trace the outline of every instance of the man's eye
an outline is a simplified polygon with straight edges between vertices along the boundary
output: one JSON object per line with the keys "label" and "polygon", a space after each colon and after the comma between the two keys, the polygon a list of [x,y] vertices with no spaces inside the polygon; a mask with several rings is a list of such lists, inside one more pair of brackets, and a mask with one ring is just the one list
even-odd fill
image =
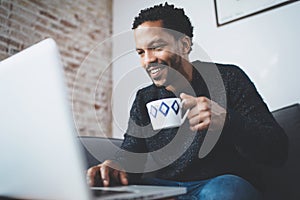
{"label": "man's eye", "polygon": [[145,52],[143,51],[137,51],[138,56],[139,55],[141,55]]}
{"label": "man's eye", "polygon": [[157,45],[159,46],[155,46],[151,49],[158,50],[162,50],[164,46],[165,45]]}

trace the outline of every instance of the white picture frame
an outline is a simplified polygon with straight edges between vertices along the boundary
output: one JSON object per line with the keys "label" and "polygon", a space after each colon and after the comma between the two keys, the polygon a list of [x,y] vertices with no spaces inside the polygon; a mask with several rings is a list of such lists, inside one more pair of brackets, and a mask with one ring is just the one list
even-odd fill
{"label": "white picture frame", "polygon": [[216,18],[217,26],[221,26],[241,19],[255,15],[259,13],[267,11],[285,5],[295,2],[300,0],[214,0]]}

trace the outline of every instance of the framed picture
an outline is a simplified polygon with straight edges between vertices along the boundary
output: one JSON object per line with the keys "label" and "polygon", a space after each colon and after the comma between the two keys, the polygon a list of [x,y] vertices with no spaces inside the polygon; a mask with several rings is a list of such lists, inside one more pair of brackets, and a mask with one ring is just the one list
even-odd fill
{"label": "framed picture", "polygon": [[299,1],[300,0],[214,0],[216,18],[217,26],[221,26],[241,19],[255,15],[259,13],[263,12],[291,3]]}

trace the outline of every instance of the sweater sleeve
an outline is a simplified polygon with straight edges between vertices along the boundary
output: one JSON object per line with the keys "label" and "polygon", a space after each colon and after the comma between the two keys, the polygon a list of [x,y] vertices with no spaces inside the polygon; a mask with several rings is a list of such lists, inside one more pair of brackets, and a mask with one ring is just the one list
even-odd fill
{"label": "sweater sleeve", "polygon": [[141,92],[142,91],[138,91],[137,94],[130,111],[130,115],[127,129],[124,135],[124,140],[121,147],[122,149],[133,152],[138,153],[146,152],[147,151],[145,143],[144,135],[145,133],[145,129],[149,123],[147,119],[147,115],[148,115],[145,108],[145,104],[142,97]]}
{"label": "sweater sleeve", "polygon": [[116,160],[129,175],[129,181],[133,182],[141,176],[141,172],[143,171],[145,163],[147,159],[147,154],[142,154],[148,152],[145,144],[145,140],[143,137],[145,126],[145,120],[143,115],[144,109],[140,106],[143,106],[142,95],[141,97],[140,92],[138,92],[135,99],[130,112],[130,116],[127,129],[125,133],[123,142],[121,146],[121,150],[117,153]]}
{"label": "sweater sleeve", "polygon": [[288,148],[288,139],[282,128],[277,123],[251,81],[243,71],[237,67],[233,66],[230,73],[230,83],[228,83],[228,96],[229,102],[227,120],[227,126],[231,135],[232,142],[233,142],[237,151],[244,157],[258,163],[275,166],[279,166],[283,164],[287,158]]}

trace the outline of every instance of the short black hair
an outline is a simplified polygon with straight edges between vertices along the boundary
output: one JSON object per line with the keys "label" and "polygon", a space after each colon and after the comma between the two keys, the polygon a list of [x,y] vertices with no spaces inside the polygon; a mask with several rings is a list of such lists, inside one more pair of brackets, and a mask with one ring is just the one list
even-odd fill
{"label": "short black hair", "polygon": [[[170,5],[166,2],[163,6],[163,4],[156,5],[152,7],[144,9],[140,11],[139,15],[134,18],[132,29],[136,29],[138,26],[147,21],[155,21],[162,20],[163,26],[163,28],[169,29],[180,33],[189,36],[192,41],[193,35],[193,27],[191,24],[189,17],[186,16],[184,10],[181,8],[175,8],[175,6],[174,5]],[[179,38],[178,34],[172,35],[174,35],[177,40]]]}

